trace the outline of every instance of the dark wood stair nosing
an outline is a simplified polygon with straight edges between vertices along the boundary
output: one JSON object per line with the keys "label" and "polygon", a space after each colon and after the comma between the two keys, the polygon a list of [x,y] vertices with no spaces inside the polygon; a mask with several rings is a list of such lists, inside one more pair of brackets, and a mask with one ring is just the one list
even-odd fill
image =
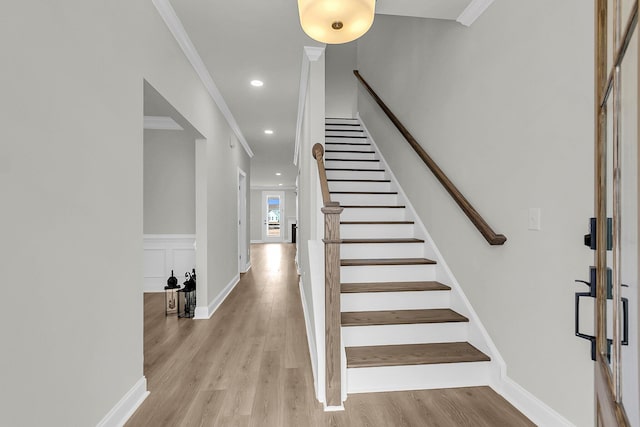
{"label": "dark wood stair nosing", "polygon": [[341,259],[340,262],[341,267],[350,267],[373,266],[397,266],[420,265],[434,265],[438,263],[433,260],[425,258],[376,258],[372,259]]}
{"label": "dark wood stair nosing", "polygon": [[396,195],[399,193],[397,192],[391,191],[387,192],[365,191],[330,191],[330,194],[356,194],[377,195]]}
{"label": "dark wood stair nosing", "polygon": [[341,283],[341,293],[345,294],[370,293],[403,292],[419,292],[450,291],[451,287],[436,281],[414,281],[410,282],[374,282],[352,283]]}
{"label": "dark wood stair nosing", "polygon": [[426,242],[422,239],[412,238],[349,238],[345,239],[341,239],[341,244],[396,244],[394,243],[405,244],[422,243]]}
{"label": "dark wood stair nosing", "polygon": [[326,171],[345,171],[366,172],[385,172],[385,169],[371,169],[351,168],[325,168]]}
{"label": "dark wood stair nosing", "polygon": [[404,205],[341,205],[342,208],[376,208],[399,209],[403,209],[407,207]]}
{"label": "dark wood stair nosing", "polygon": [[340,224],[343,225],[413,225],[416,223],[413,221],[341,221]]}
{"label": "dark wood stair nosing", "polygon": [[390,310],[365,311],[355,312],[341,312],[341,323],[343,327],[354,327],[371,326],[394,325],[425,324],[454,323],[469,323],[468,318],[448,308],[441,308],[437,309]]}
{"label": "dark wood stair nosing", "polygon": [[374,346],[346,347],[347,361],[347,368],[353,368],[400,366],[431,365],[457,363],[491,362],[491,358],[468,342],[442,342],[434,343]]}
{"label": "dark wood stair nosing", "polygon": [[385,180],[365,179],[327,179],[328,182],[374,182],[385,183],[389,183],[392,181],[390,180]]}

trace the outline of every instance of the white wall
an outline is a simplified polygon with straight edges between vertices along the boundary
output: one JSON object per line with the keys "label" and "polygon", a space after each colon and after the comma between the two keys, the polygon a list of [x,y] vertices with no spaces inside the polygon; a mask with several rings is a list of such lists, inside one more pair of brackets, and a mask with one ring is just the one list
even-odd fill
{"label": "white wall", "polygon": [[[250,194],[251,205],[250,222],[251,241],[256,242],[262,241],[263,211],[262,195],[264,190],[260,189],[251,189]],[[283,191],[285,195],[284,204],[284,210],[281,217],[282,221],[281,230],[284,232],[283,237],[285,242],[291,242],[291,228],[289,224],[291,220],[295,221],[296,211],[296,194],[295,190],[280,190],[274,189],[274,191]]]}
{"label": "white wall", "polygon": [[168,130],[144,130],[144,223],[143,228],[145,234],[195,234],[195,140],[189,132]]}
{"label": "white wall", "polygon": [[212,299],[237,273],[237,250],[236,219],[228,210],[235,212],[237,166],[249,172],[249,159],[241,147],[229,148],[229,127],[150,1],[115,2],[70,0],[62,3],[5,1],[0,28],[0,50],[7,59],[0,73],[0,113],[3,118],[0,134],[0,192],[4,202],[0,214],[0,267],[8,284],[22,287],[25,296],[4,305],[0,317],[3,327],[0,362],[5,368],[0,389],[0,410],[3,424],[14,426],[95,426],[143,376],[142,238],[143,234],[143,78],[150,82],[208,141],[209,188],[209,294]]}
{"label": "white wall", "polygon": [[326,117],[337,118],[351,118],[356,116],[357,108],[357,83],[354,78],[353,71],[356,67],[357,55],[357,42],[353,42],[339,45],[327,45],[325,52],[326,80],[326,98],[325,103],[326,113]]}
{"label": "white wall", "polygon": [[[572,281],[586,278],[594,255],[581,244],[593,207],[593,6],[589,1],[496,1],[469,29],[453,22],[378,15],[371,31],[358,42],[358,66],[363,76],[495,230],[509,238],[503,247],[490,247],[366,93],[359,89],[359,111],[391,167],[505,359],[510,377],[578,426],[593,425],[593,371],[589,343],[573,336],[573,292],[583,289]],[[527,212],[529,207],[542,208],[542,231],[528,231]]]}

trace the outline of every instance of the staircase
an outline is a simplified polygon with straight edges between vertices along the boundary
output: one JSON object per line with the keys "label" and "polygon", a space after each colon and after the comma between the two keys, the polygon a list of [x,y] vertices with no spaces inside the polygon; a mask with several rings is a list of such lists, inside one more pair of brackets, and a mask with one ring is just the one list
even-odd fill
{"label": "staircase", "polygon": [[379,154],[357,119],[326,119],[325,165],[332,201],[338,201],[344,209],[340,222],[341,248],[341,312],[343,344],[345,348],[347,375],[346,384],[348,393],[489,385],[498,368],[489,355],[492,348],[483,337],[484,329],[469,316],[472,311],[460,288],[452,289],[450,272],[440,264],[439,254],[430,242],[421,224],[416,224],[415,215]]}

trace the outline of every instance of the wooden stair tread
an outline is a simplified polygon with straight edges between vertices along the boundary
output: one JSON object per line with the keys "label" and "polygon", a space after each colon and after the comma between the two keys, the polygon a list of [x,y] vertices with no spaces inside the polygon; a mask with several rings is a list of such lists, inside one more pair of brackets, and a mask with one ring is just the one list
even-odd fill
{"label": "wooden stair tread", "polygon": [[325,161],[335,161],[354,162],[380,162],[380,160],[376,159],[325,159]]}
{"label": "wooden stair tread", "polygon": [[360,129],[327,129],[326,127],[328,126],[325,126],[325,130],[327,132],[357,132],[364,133],[364,130]]}
{"label": "wooden stair tread", "polygon": [[484,362],[492,360],[488,356],[467,342],[453,342],[451,343],[438,343],[382,346],[346,347],[347,368],[413,365],[476,362]]}
{"label": "wooden stair tread", "polygon": [[326,171],[355,171],[374,172],[383,172],[386,170],[384,169],[371,169],[351,168],[325,168]]}
{"label": "wooden stair tread", "polygon": [[341,318],[342,326],[361,326],[384,325],[414,324],[435,323],[464,322],[468,322],[468,318],[448,308],[440,309],[399,310],[379,311],[341,312]]}
{"label": "wooden stair tread", "polygon": [[359,194],[380,195],[397,195],[398,193],[399,192],[389,191],[386,192],[382,191],[330,191],[330,194]]}
{"label": "wooden stair tread", "polygon": [[399,265],[429,265],[436,264],[436,262],[432,260],[424,258],[383,258],[379,259],[341,259],[341,266],[369,266],[376,265],[380,266]]}
{"label": "wooden stair tread", "polygon": [[410,238],[359,238],[355,239],[342,239],[341,244],[356,244],[379,243],[424,243],[424,239]]}
{"label": "wooden stair tread", "polygon": [[340,224],[347,225],[409,225],[416,223],[413,221],[341,221]]}
{"label": "wooden stair tread", "polygon": [[372,144],[365,142],[325,142],[325,145],[346,145],[365,146],[369,146]]}
{"label": "wooden stair tread", "polygon": [[381,292],[395,292],[418,291],[448,291],[452,288],[437,281],[419,281],[415,282],[381,282],[359,283],[341,283],[341,293],[358,293]]}
{"label": "wooden stair tread", "polygon": [[345,135],[325,135],[325,138],[356,138],[365,139],[368,137],[364,136]]}
{"label": "wooden stair tread", "polygon": [[405,208],[405,206],[403,205],[341,205],[341,207],[346,208]]}
{"label": "wooden stair tread", "polygon": [[375,154],[375,151],[367,151],[347,150],[325,150],[325,153],[349,153],[368,154]]}
{"label": "wooden stair tread", "polygon": [[328,182],[380,182],[389,183],[392,181],[388,180],[384,180],[364,179],[327,179]]}

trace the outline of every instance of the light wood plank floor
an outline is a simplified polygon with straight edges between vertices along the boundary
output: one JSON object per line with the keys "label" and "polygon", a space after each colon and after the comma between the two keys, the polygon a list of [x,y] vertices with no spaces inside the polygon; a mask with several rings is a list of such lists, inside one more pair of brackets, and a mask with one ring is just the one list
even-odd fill
{"label": "light wood plank floor", "polygon": [[513,427],[534,425],[489,387],[350,395],[345,404],[345,411],[325,413],[315,398],[303,317],[294,262],[295,246],[290,244],[266,244],[251,246],[252,267],[210,320],[165,318],[163,294],[145,294],[144,369],[151,394],[127,423],[127,427],[144,426],[259,426],[263,427],[352,426],[434,426]]}

